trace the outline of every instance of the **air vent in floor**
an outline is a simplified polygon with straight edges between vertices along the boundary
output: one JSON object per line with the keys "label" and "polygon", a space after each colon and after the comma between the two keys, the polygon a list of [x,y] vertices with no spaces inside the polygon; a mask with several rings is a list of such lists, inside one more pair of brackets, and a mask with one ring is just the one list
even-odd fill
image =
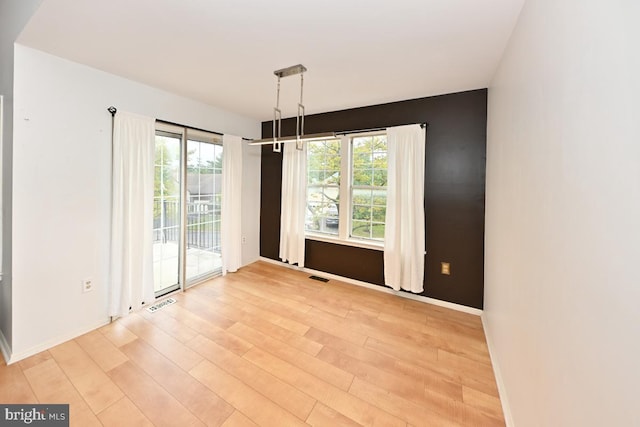
{"label": "air vent in floor", "polygon": [[153,313],[169,305],[173,304],[177,302],[174,298],[168,298],[164,300],[156,303],[146,309],[151,313]]}

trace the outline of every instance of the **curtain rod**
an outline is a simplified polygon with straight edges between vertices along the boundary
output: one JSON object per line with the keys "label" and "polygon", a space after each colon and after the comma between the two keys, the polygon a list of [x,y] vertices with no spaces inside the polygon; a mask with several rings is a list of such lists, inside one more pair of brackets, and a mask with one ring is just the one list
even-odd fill
{"label": "curtain rod", "polygon": [[[181,124],[165,120],[159,119],[155,119],[156,121],[161,123],[180,127],[189,128],[195,130],[214,134],[220,136],[225,135],[219,132],[212,131],[191,126]],[[113,106],[109,106],[106,110],[114,117],[118,109]],[[243,137],[241,138],[248,141],[252,141],[254,139]]]}
{"label": "curtain rod", "polygon": [[[356,133],[362,133],[369,132],[382,131],[387,129],[388,127],[379,127],[375,128],[371,128],[355,130],[341,131],[336,131],[335,134],[338,135],[344,135]],[[425,128],[428,127],[428,123],[424,122],[425,123],[417,123],[415,124],[419,124],[421,128]],[[394,126],[389,126],[389,127],[393,127]]]}

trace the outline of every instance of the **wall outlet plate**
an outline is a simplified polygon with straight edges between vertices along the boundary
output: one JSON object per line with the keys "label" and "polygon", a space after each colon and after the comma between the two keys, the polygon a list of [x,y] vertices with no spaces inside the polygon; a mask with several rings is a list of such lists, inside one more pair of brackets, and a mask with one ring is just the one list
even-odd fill
{"label": "wall outlet plate", "polygon": [[81,281],[82,287],[83,294],[84,293],[89,292],[93,290],[93,283],[91,279],[84,279]]}
{"label": "wall outlet plate", "polygon": [[441,262],[441,274],[446,275],[450,275],[450,263],[446,262]]}

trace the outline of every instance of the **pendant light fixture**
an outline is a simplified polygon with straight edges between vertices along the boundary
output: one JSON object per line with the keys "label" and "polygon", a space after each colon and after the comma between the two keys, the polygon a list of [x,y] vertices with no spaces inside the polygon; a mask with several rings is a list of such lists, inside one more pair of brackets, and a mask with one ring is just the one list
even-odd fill
{"label": "pendant light fixture", "polygon": [[[248,145],[260,145],[273,144],[273,152],[281,152],[281,144],[295,141],[297,150],[302,150],[304,142],[308,141],[321,140],[335,137],[334,132],[305,135],[304,132],[305,108],[303,103],[304,73],[308,69],[301,64],[300,64],[274,71],[274,73],[277,77],[277,88],[276,105],[273,110],[273,125],[272,138],[267,138],[253,141]],[[300,99],[297,107],[296,128],[296,133],[295,137],[288,137],[282,138],[281,129],[282,116],[279,104],[280,98],[280,78],[300,74]]]}

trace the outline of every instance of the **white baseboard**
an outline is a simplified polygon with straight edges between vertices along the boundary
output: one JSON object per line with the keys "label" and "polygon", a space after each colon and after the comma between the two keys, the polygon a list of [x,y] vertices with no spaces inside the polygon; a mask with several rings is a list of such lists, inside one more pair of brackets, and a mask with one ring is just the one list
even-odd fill
{"label": "white baseboard", "polygon": [[88,327],[83,328],[67,334],[62,335],[35,346],[29,349],[16,354],[11,354],[10,360],[6,360],[7,364],[11,364],[19,361],[51,348],[92,331],[109,323],[109,319],[105,320]]}
{"label": "white baseboard", "polygon": [[486,317],[482,314],[481,318],[489,352],[490,358],[492,365],[502,407],[506,425],[506,427],[514,427],[514,424],[505,386],[501,372],[498,360],[490,330],[487,325]]}
{"label": "white baseboard", "polygon": [[7,365],[10,363],[11,353],[11,349],[2,331],[0,329],[0,351],[1,351],[5,361]]}
{"label": "white baseboard", "polygon": [[329,273],[311,269],[305,267],[301,268],[290,264],[264,257],[260,257],[260,260],[266,262],[311,274],[355,285],[364,287],[381,292],[394,295],[451,309],[479,316],[482,316],[482,310],[462,305],[427,297],[394,290],[390,288],[361,281],[336,275]]}

